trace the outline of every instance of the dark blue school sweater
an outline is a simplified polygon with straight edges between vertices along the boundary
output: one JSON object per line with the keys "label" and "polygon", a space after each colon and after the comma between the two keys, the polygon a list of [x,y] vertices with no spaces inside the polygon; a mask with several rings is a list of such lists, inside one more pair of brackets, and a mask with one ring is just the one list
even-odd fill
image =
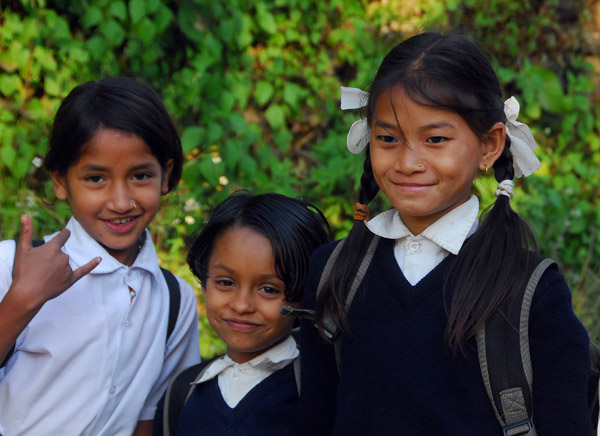
{"label": "dark blue school sweater", "polygon": [[[301,361],[302,383],[300,426],[302,435],[355,435],[482,436],[502,434],[483,384],[474,340],[468,344],[466,355],[452,355],[443,342],[447,319],[444,308],[443,285],[450,258],[445,260],[414,286],[407,281],[396,263],[393,252],[394,240],[381,239],[372,262],[354,299],[348,315],[353,337],[341,337],[341,374],[338,378],[333,348],[322,340],[314,326],[304,320],[301,332]],[[550,269],[542,277],[535,294],[530,315],[530,344],[533,369],[533,417],[539,436],[592,435],[586,400],[589,362],[587,333],[573,313],[569,290],[561,274]],[[322,269],[334,245],[330,244],[319,249],[313,256],[305,296],[305,307],[314,307],[316,289]]]}
{"label": "dark blue school sweater", "polygon": [[[217,377],[196,386],[193,392],[181,411],[177,426],[177,436],[216,436],[220,435],[243,436],[284,436],[297,434],[297,418],[299,399],[292,363],[273,373],[252,389],[234,408],[230,408],[222,397],[218,384]],[[162,404],[157,412],[156,423],[160,428],[155,427],[155,434],[162,434]]]}

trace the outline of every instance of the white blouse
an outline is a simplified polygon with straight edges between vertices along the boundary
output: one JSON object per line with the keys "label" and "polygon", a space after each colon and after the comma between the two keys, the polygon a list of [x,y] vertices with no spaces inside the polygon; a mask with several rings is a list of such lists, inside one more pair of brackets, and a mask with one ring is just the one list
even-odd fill
{"label": "white blouse", "polygon": [[404,224],[397,211],[393,209],[384,212],[365,223],[371,232],[383,238],[396,240],[394,251],[395,258],[406,279],[414,286],[451,253],[457,255],[466,239],[476,231],[478,224],[479,201],[473,194],[468,201],[452,210],[443,216],[418,235],[413,235]]}

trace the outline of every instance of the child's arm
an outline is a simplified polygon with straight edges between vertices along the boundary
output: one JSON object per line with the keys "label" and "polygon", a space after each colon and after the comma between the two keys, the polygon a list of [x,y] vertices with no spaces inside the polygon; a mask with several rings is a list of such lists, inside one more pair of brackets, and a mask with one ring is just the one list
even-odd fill
{"label": "child's arm", "polygon": [[60,232],[51,240],[47,243],[37,248],[32,248],[33,223],[29,216],[23,215],[21,219],[21,234],[16,247],[12,278],[12,283],[5,296],[0,303],[0,361],[2,361],[20,334],[45,303],[61,294],[83,276],[87,274],[100,263],[101,258],[96,258],[74,271],[70,268],[68,256],[62,252],[61,248],[69,238],[69,230],[65,229]]}

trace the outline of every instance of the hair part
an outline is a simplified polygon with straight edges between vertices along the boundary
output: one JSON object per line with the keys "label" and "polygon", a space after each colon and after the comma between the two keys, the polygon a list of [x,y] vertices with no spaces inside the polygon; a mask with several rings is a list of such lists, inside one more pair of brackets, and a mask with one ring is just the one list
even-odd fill
{"label": "hair part", "polygon": [[65,175],[68,168],[76,163],[85,151],[86,146],[93,136],[102,128],[111,129],[138,136],[144,141],[165,172],[168,162],[172,159],[173,165],[168,182],[169,192],[176,187],[181,177],[183,162],[183,152],[178,132],[172,119],[157,93],[149,86],[133,79],[121,77],[114,77],[85,83],[74,88],[62,102],[55,117],[44,165],[49,172],[56,171]]}
{"label": "hair part", "polygon": [[277,275],[285,283],[285,300],[291,302],[302,301],[304,283],[307,276],[310,257],[315,249],[333,239],[326,219],[321,211],[311,203],[274,193],[255,195],[247,191],[240,191],[233,194],[216,207],[190,249],[186,261],[205,289],[208,276],[208,267],[212,251],[216,241],[225,231],[234,228],[247,227],[266,237],[271,242]]}
{"label": "hair part", "polygon": [[[371,85],[366,114],[369,125],[373,122],[376,100],[387,92],[391,96],[394,90],[399,88],[417,104],[451,110],[460,115],[479,138],[483,139],[497,122],[506,123],[506,118],[500,85],[495,73],[483,51],[465,35],[455,34],[424,33],[412,37],[395,46],[384,58]],[[523,285],[527,277],[527,269],[522,268],[530,262],[529,249],[537,249],[533,234],[527,225],[511,208],[507,197],[500,196],[484,218],[476,233],[469,238],[457,256],[451,261],[444,289],[449,320],[445,337],[447,345],[454,351],[462,350],[465,344],[510,295]],[[327,311],[333,322],[347,335],[351,330],[344,309],[345,294],[350,287],[368,244],[371,234],[362,221],[356,220],[316,302],[317,324],[322,328],[322,317]],[[375,197],[378,190],[373,174],[367,146],[359,196],[360,203],[367,204]],[[514,179],[514,171],[510,149],[510,140],[507,135],[503,153],[493,166],[497,182]]]}

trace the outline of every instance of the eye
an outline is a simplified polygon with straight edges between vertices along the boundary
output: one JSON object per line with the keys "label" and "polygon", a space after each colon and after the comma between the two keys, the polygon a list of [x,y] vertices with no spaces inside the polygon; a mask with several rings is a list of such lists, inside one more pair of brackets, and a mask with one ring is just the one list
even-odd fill
{"label": "eye", "polygon": [[275,296],[281,294],[281,291],[278,289],[274,287],[270,286],[264,286],[259,289],[259,292],[269,296]]}
{"label": "eye", "polygon": [[386,135],[380,135],[376,137],[377,140],[384,143],[392,143],[396,142],[396,138],[392,136]]}
{"label": "eye", "polygon": [[231,287],[235,286],[235,284],[232,280],[225,278],[221,278],[223,279],[215,279],[214,281],[218,286],[225,287]]}
{"label": "eye", "polygon": [[133,177],[134,180],[141,181],[146,180],[152,177],[152,174],[140,172],[141,173],[135,173]]}
{"label": "eye", "polygon": [[433,144],[440,144],[448,141],[448,139],[447,137],[439,136],[434,136],[427,139],[427,142]]}
{"label": "eye", "polygon": [[91,176],[86,176],[85,180],[90,182],[93,183],[100,183],[104,181],[104,179],[102,176],[98,175],[89,175]]}

